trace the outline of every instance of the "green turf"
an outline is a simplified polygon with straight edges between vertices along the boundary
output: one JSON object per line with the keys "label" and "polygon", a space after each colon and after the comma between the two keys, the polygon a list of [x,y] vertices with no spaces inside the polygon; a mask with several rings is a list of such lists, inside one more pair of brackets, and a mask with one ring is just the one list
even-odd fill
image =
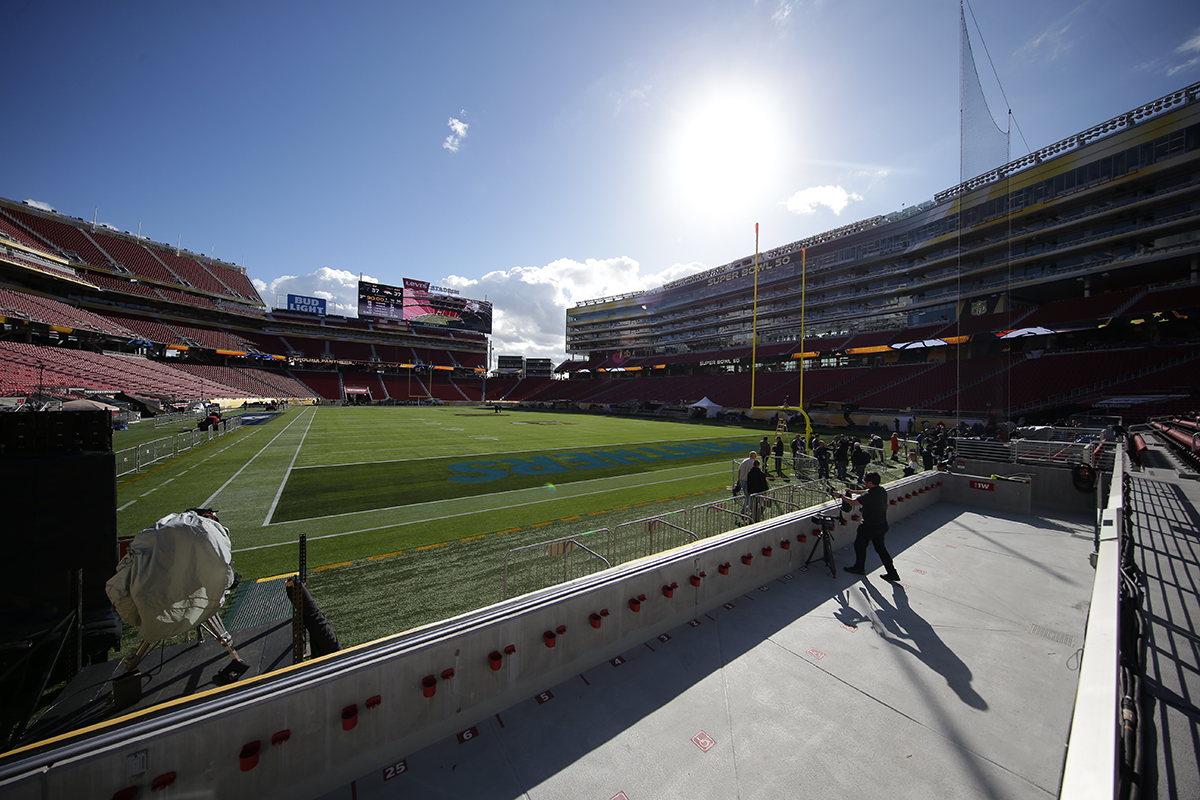
{"label": "green turf", "polygon": [[422,503],[433,497],[445,501],[515,490],[633,475],[710,463],[747,452],[743,442],[735,440],[661,441],[602,449],[485,454],[465,459],[461,456],[346,464],[294,470],[287,482],[272,522],[284,522],[329,515]]}
{"label": "green turf", "polygon": [[[233,539],[239,571],[251,578],[294,571],[299,533],[307,534],[311,563],[322,565],[517,529],[728,485],[732,453],[748,448],[758,432],[735,427],[685,425],[668,421],[544,412],[480,414],[473,409],[401,407],[383,408],[297,407],[264,425],[247,426],[118,482],[118,529],[130,536],[168,513],[203,504],[218,510]],[[508,475],[496,481],[467,483],[450,479],[481,473],[447,469],[449,465],[499,459],[563,470],[546,475]],[[637,451],[648,460],[599,468],[586,457],[564,454],[622,450]]]}
{"label": "green turf", "polygon": [[732,463],[771,431],[764,425],[742,426],[546,411],[486,412],[456,407],[295,407],[266,424],[244,427],[118,481],[118,530],[130,536],[167,514],[196,506],[215,507],[232,535],[236,567],[247,581],[296,571],[300,533],[307,535],[311,588],[345,644],[355,644],[480,607],[501,599],[505,554],[513,548],[619,524],[728,497]]}

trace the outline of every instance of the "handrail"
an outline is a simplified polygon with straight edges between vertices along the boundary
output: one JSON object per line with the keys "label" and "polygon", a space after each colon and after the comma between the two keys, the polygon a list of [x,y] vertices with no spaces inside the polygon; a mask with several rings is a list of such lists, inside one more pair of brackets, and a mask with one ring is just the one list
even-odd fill
{"label": "handrail", "polygon": [[1121,725],[1119,666],[1121,558],[1122,538],[1128,534],[1124,492],[1126,464],[1124,449],[1116,448],[1107,507],[1101,511],[1095,564],[1096,574],[1090,604],[1078,685],[1058,800],[1094,800],[1116,798],[1118,785],[1117,760]]}

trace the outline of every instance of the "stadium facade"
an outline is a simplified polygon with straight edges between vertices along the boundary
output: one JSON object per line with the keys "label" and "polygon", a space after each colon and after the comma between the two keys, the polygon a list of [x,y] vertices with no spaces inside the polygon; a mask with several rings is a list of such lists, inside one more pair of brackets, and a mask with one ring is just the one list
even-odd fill
{"label": "stadium facade", "polygon": [[153,404],[204,399],[290,398],[321,402],[492,402],[682,416],[702,398],[732,414],[762,415],[802,400],[815,419],[833,424],[964,417],[1051,418],[1098,410],[1134,420],[1195,410],[1200,382],[1200,121],[1200,84],[1192,84],[940,193],[932,200],[759,253],[655,289],[583,302],[566,313],[566,361],[551,378],[544,364],[512,359],[491,372],[487,333],[389,318],[353,317],[268,307],[240,266],[59,213],[41,204],[0,199],[0,395],[121,396]]}
{"label": "stadium facade", "polygon": [[[1120,409],[1112,390],[1126,396],[1125,412],[1161,410],[1166,404],[1196,404],[1186,396],[1199,388],[1178,366],[1194,360],[1200,299],[1200,84],[1193,84],[937,194],[932,200],[771,249],[654,289],[586,301],[566,311],[566,351],[587,359],[562,366],[591,380],[628,381],[660,376],[664,391],[623,392],[623,399],[693,402],[668,375],[726,375],[704,386],[724,407],[776,406],[799,398],[801,363],[809,385],[804,403],[830,401],[851,409],[981,414],[1057,411],[1106,401]],[[1110,352],[1112,358],[1085,357],[1038,370],[1022,363],[1048,354]],[[757,381],[729,379],[749,372],[754,364]]]}

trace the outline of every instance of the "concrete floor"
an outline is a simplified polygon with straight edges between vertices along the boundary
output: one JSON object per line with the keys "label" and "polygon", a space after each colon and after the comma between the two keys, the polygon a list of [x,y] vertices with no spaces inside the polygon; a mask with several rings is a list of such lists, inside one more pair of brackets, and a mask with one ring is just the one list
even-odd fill
{"label": "concrete floor", "polygon": [[[1056,796],[1072,709],[1093,573],[1088,561],[1093,541],[1092,520],[978,513],[962,506],[940,504],[892,526],[887,540],[904,583],[884,583],[876,554],[869,552],[866,579],[817,567],[783,577],[595,667],[449,737],[327,795],[331,798],[526,798],[663,799],[878,797],[1044,798]],[[852,563],[853,553],[846,547],[836,554],[840,567]]]}

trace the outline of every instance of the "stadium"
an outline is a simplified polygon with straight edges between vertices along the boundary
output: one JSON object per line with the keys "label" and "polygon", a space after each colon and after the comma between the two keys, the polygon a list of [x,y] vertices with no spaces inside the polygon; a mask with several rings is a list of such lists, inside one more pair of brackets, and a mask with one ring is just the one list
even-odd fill
{"label": "stadium", "polygon": [[[787,631],[777,597],[838,620],[843,631],[889,627],[818,580],[817,542],[849,549],[848,515],[798,459],[748,515],[730,495],[731,464],[766,435],[807,433],[898,436],[906,447],[939,428],[962,434],[942,467],[906,475],[881,450],[873,455],[892,496],[891,519],[910,558],[935,540],[954,550],[985,533],[962,522],[965,505],[1011,536],[971,567],[1018,586],[1032,604],[1013,619],[1036,619],[1039,586],[1067,608],[1014,647],[1029,664],[1003,666],[1033,684],[1045,676],[1040,645],[1091,643],[1079,673],[1052,679],[1055,719],[1039,746],[1072,738],[1072,763],[1019,767],[1029,753],[931,759],[990,796],[1095,796],[1076,787],[1098,774],[1110,795],[1147,770],[1119,740],[1118,710],[1137,682],[1162,680],[1168,661],[1131,671],[1123,580],[1132,581],[1132,531],[1174,531],[1194,546],[1200,337],[1200,84],[1189,85],[893,213],[758,252],[653,290],[591,300],[566,311],[566,362],[490,356],[491,307],[416,279],[397,287],[360,282],[358,318],[326,314],[318,298],[262,298],[240,266],[14,200],[0,199],[0,383],[4,470],[17,499],[12,548],[20,563],[52,563],[77,550],[67,578],[32,575],[9,594],[3,685],[28,708],[10,702],[0,783],[5,797],[76,796],[85,785],[117,798],[157,790],[259,795],[520,796],[520,789],[483,790],[486,768],[448,778],[457,750],[484,732],[525,725],[520,747],[553,753],[554,725],[539,728],[529,707],[559,697],[601,731],[579,733],[580,758],[554,754],[544,771],[494,749],[482,756],[533,770],[513,785],[560,778],[550,795],[584,783],[608,798],[602,742],[673,716],[712,672],[658,686],[651,667],[630,666],[656,715],[625,708],[612,668],[723,624],[753,633],[729,646],[745,656]],[[146,660],[139,689],[116,689],[117,659],[138,644],[89,613],[108,609],[103,586],[138,532],[185,508],[219,508],[241,579],[222,614],[246,670],[223,687],[209,678],[228,657],[217,641],[175,636]],[[945,730],[989,707],[938,636],[939,689],[964,702]],[[347,646],[337,652],[303,651],[307,590]],[[1183,730],[1192,681],[1162,691],[1158,752]],[[992,707],[1018,708],[1021,691],[997,679]],[[599,701],[563,687],[581,677],[614,693]],[[1188,766],[1159,764],[1160,786],[1175,785]],[[58,485],[78,486],[81,503],[55,502]],[[991,731],[999,739],[1023,729],[1017,714]],[[1179,479],[1161,492],[1146,479],[1155,469]],[[700,753],[735,734],[726,734],[690,738]],[[681,675],[705,657],[700,649],[678,656]],[[936,591],[923,598],[929,613],[950,615]],[[753,605],[769,617],[738,621],[733,609]],[[840,645],[816,643],[806,652],[817,661]],[[962,752],[992,752],[988,743],[966,742]],[[815,520],[837,517],[830,539]],[[1004,572],[1028,559],[1032,574]]]}

